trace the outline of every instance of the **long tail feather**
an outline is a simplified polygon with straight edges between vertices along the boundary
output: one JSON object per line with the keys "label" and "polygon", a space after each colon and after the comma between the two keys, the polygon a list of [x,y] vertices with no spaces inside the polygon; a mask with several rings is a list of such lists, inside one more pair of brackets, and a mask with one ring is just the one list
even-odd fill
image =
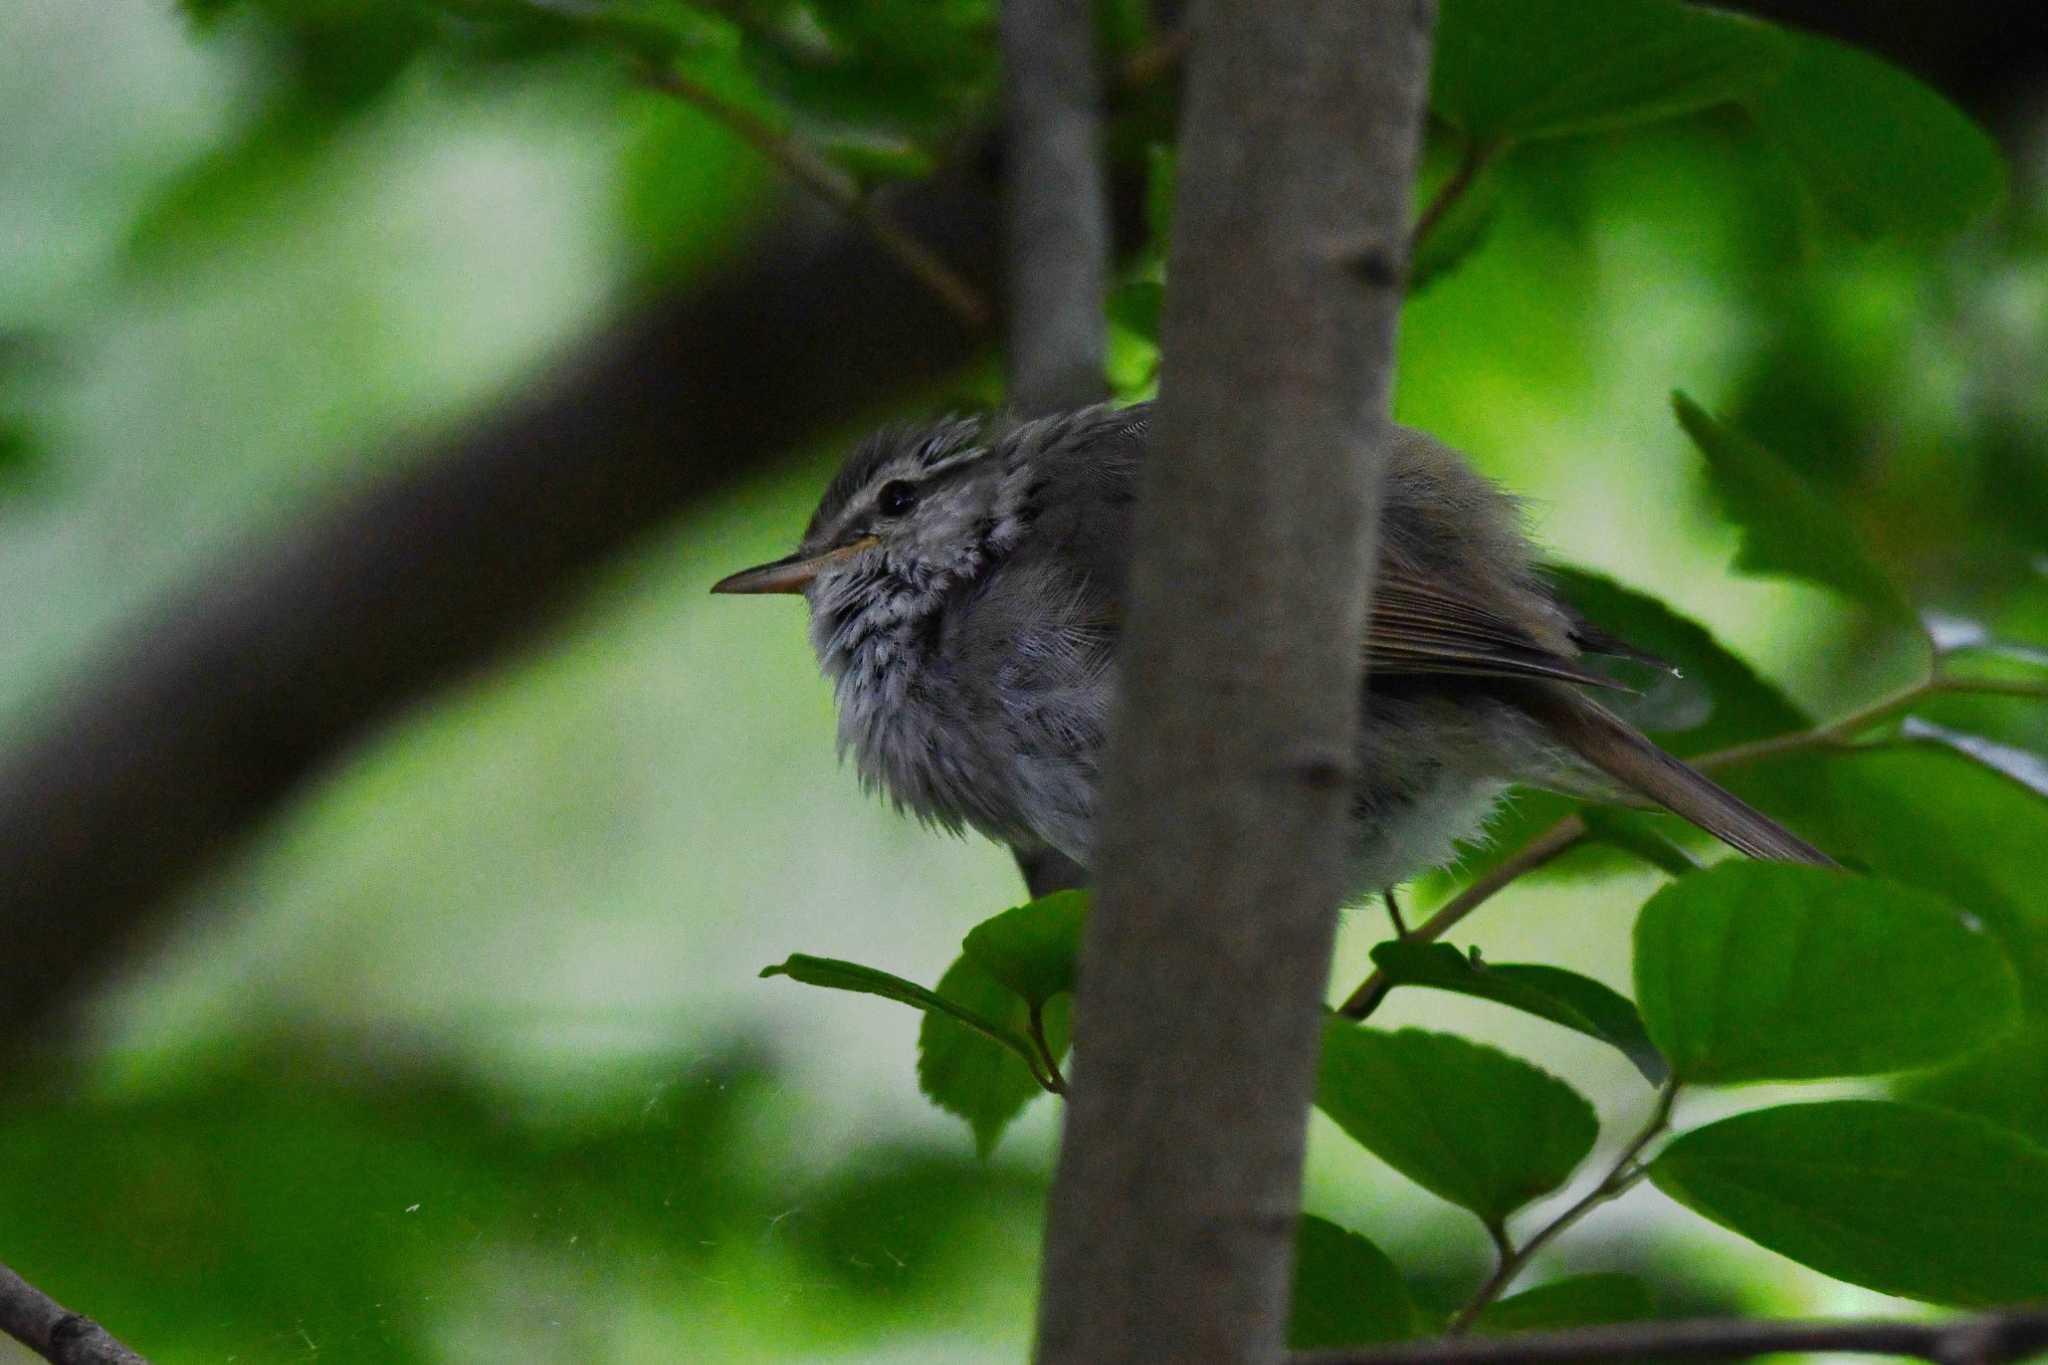
{"label": "long tail feather", "polygon": [[1565,687],[1529,687],[1521,704],[1575,754],[1624,786],[1688,820],[1750,857],[1830,867],[1839,866],[1834,860],[1657,745],[1597,702]]}

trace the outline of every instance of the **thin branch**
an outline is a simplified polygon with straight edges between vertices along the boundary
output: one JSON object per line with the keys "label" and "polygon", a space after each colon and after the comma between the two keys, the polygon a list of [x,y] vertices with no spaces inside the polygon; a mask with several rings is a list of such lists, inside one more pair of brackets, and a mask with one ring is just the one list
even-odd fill
{"label": "thin branch", "polygon": [[1637,1158],[1668,1127],[1678,1091],[1677,1081],[1666,1082],[1643,1128],[1618,1153],[1606,1176],[1589,1192],[1566,1208],[1518,1247],[1512,1247],[1500,1231],[1490,1228],[1500,1255],[1495,1271],[1457,1315],[1447,1330],[1452,1337],[1466,1333],[1483,1310],[1504,1293],[1535,1256],[1594,1209],[1620,1196],[1641,1180],[1646,1173]]}
{"label": "thin branch", "polygon": [[5,1265],[0,1263],[0,1329],[54,1365],[149,1365],[146,1359],[119,1341],[92,1319],[65,1308]]}
{"label": "thin branch", "polygon": [[[1525,874],[1544,866],[1576,845],[1587,833],[1587,824],[1581,817],[1573,813],[1552,825],[1469,885],[1427,919],[1404,936],[1412,942],[1434,942],[1489,899]],[[1383,973],[1376,970],[1345,1002],[1338,1012],[1353,1019],[1363,1019],[1373,1012],[1393,986]]]}
{"label": "thin branch", "polygon": [[[1855,742],[1856,736],[1934,695],[1986,695],[2048,700],[2048,684],[2019,680],[1929,677],[1890,693],[1827,724],[1731,746],[1687,760],[1704,771],[1719,771],[1800,753],[1875,749],[1879,744]],[[1547,865],[1585,840],[1590,832],[1585,820],[1573,813],[1552,824],[1464,889],[1404,937],[1419,942],[1434,942],[1517,879]],[[1339,1013],[1360,1020],[1373,1013],[1393,986],[1377,969],[1347,998]]]}
{"label": "thin branch", "polygon": [[1411,257],[1442,223],[1459,200],[1467,193],[1500,148],[1496,142],[1469,141],[1458,165],[1439,187],[1417,220],[1411,232]]}
{"label": "thin branch", "polygon": [[987,327],[992,313],[983,296],[925,244],[889,219],[851,179],[801,140],[689,76],[667,67],[645,66],[640,77],[649,86],[682,100],[716,120],[783,170],[794,181],[837,209],[907,270],[972,331]]}
{"label": "thin branch", "polygon": [[1707,1319],[1636,1323],[1490,1337],[1450,1338],[1360,1349],[1295,1353],[1286,1365],[1577,1365],[1595,1362],[1632,1362],[1648,1358],[1711,1361],[1741,1360],[1776,1353],[1841,1353],[1917,1358],[1943,1365],[2009,1365],[2048,1349],[2048,1309],[2021,1308],[1938,1322],[1879,1320],[1834,1322]]}
{"label": "thin branch", "polygon": [[1044,1026],[1042,1004],[1035,1002],[1029,1004],[1027,1022],[1029,1036],[1037,1051],[1045,1073],[1036,1077],[1044,1088],[1054,1094],[1064,1097],[1068,1092],[1067,1085],[1059,1067],[1056,1055],[1049,1043]]}

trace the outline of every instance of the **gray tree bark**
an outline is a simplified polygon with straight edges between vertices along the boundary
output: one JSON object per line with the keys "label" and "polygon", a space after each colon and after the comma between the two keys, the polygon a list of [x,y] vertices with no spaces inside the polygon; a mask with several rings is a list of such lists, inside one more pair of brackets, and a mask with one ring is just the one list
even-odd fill
{"label": "gray tree bark", "polygon": [[[1092,6],[1085,0],[1004,0],[1001,22],[1009,158],[1004,189],[1009,326],[1007,399],[1013,416],[1029,418],[1093,404],[1107,397],[1104,304],[1111,259],[1111,223],[1102,153],[1102,85],[1094,50]],[[1019,869],[1033,897],[1086,884],[1086,871],[1055,849],[1017,849]]]}
{"label": "gray tree bark", "polygon": [[146,1359],[121,1342],[94,1320],[64,1307],[5,1265],[0,1263],[0,1329],[54,1365],[150,1365]]}
{"label": "gray tree bark", "polygon": [[1154,451],[1144,471],[1100,847],[1097,908],[1086,930],[1076,1025],[1077,1069],[1049,1220],[1037,1359],[1044,1365],[1106,1365],[1133,1361],[1272,1362],[1282,1355],[1305,1128],[1344,866],[1347,793],[1357,751],[1358,697],[1397,314],[1405,265],[1408,190],[1419,140],[1434,12],[1432,0],[1209,0],[1197,5],[1163,335],[1166,359]]}
{"label": "gray tree bark", "polygon": [[1110,256],[1110,226],[1100,148],[1102,87],[1093,50],[1092,5],[1086,0],[1004,0],[1001,15],[1008,145],[1011,162],[1005,181],[1006,250],[1009,287],[1009,405],[1021,418],[1085,406],[1104,398],[1105,325],[1103,311]]}

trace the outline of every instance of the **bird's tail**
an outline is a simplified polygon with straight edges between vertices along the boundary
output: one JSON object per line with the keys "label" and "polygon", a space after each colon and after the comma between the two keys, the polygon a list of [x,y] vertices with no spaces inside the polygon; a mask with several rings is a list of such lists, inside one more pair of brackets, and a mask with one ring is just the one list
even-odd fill
{"label": "bird's tail", "polygon": [[1829,867],[1839,866],[1834,860],[1685,763],[1667,753],[1615,714],[1586,696],[1565,687],[1542,686],[1529,688],[1519,703],[1573,753],[1626,788],[1677,814],[1750,857]]}

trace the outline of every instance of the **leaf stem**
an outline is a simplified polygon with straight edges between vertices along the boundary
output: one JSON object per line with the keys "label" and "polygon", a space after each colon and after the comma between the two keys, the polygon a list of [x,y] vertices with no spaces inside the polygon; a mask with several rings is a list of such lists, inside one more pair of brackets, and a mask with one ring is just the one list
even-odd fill
{"label": "leaf stem", "polygon": [[1042,1005],[1032,1001],[1028,1006],[1027,1026],[1029,1035],[1037,1051],[1045,1073],[1034,1077],[1050,1092],[1063,1097],[1068,1093],[1067,1086],[1045,1032]]}
{"label": "leaf stem", "polygon": [[854,182],[804,142],[682,72],[645,64],[640,75],[647,85],[686,102],[717,121],[785,172],[791,179],[838,210],[925,287],[970,330],[979,331],[988,325],[992,312],[980,293],[922,242],[892,222]]}
{"label": "leaf stem", "polygon": [[1411,258],[1431,234],[1438,229],[1449,212],[1471,187],[1477,178],[1501,148],[1498,142],[1473,140],[1467,142],[1459,164],[1438,188],[1412,228],[1410,240]]}
{"label": "leaf stem", "polygon": [[1528,1265],[1535,1255],[1596,1208],[1628,1191],[1643,1179],[1648,1171],[1638,1160],[1644,1150],[1669,1126],[1680,1085],[1675,1079],[1661,1087],[1656,1102],[1642,1129],[1622,1148],[1606,1176],[1585,1195],[1567,1207],[1518,1247],[1513,1247],[1502,1232],[1490,1227],[1500,1253],[1495,1271],[1451,1322],[1446,1334],[1456,1337],[1468,1331],[1481,1312],[1501,1295]]}

